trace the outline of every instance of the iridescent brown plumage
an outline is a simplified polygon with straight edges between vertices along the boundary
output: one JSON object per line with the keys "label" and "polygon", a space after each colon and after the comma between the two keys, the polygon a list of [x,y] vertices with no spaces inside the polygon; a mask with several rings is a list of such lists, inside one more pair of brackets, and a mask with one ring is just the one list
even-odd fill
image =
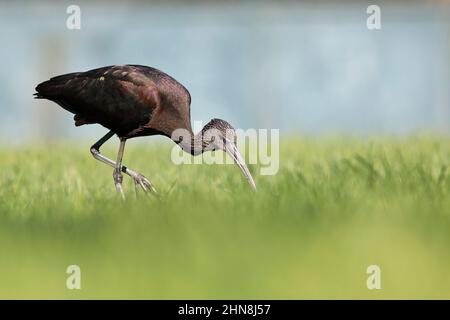
{"label": "iridescent brown plumage", "polygon": [[[53,101],[66,110],[74,114],[75,125],[80,126],[86,124],[98,123],[111,131],[91,147],[91,152],[95,158],[114,167],[113,175],[117,190],[123,195],[121,171],[131,176],[137,185],[141,186],[145,191],[149,190],[156,193],[155,189],[148,179],[142,175],[122,165],[125,140],[140,136],[163,135],[173,139],[177,143],[187,152],[196,155],[208,150],[222,149],[230,155],[243,172],[253,189],[257,189],[252,178],[235,145],[234,128],[224,120],[216,119],[211,120],[197,136],[193,134],[190,121],[190,108],[191,98],[187,89],[170,76],[156,69],[150,67],[137,65],[121,65],[104,67],[84,72],[71,73],[55,77],[38,85],[36,91],[35,98],[43,98]],[[102,144],[115,134],[120,138],[119,154],[116,162],[105,157],[99,151]],[[174,138],[174,131],[178,129],[183,129],[189,133],[189,140]],[[206,130],[215,129],[221,139],[206,139]]]}

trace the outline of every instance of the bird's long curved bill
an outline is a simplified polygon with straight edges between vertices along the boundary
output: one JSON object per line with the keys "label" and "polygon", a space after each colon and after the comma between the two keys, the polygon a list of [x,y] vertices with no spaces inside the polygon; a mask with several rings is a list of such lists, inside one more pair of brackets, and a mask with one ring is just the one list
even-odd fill
{"label": "bird's long curved bill", "polygon": [[225,149],[227,153],[235,162],[241,170],[251,187],[253,191],[256,191],[256,186],[252,176],[247,167],[244,161],[235,144],[231,142],[227,141],[225,144]]}

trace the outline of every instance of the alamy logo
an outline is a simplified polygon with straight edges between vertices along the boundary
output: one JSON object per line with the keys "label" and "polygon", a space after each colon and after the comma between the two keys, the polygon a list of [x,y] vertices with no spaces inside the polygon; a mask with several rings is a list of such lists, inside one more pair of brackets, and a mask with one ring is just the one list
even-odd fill
{"label": "alamy logo", "polygon": [[77,30],[81,29],[81,10],[79,6],[77,5],[71,5],[67,7],[66,12],[66,13],[70,15],[67,17],[66,23],[66,27],[70,30]]}
{"label": "alamy logo", "polygon": [[369,275],[366,282],[367,287],[369,290],[380,289],[381,289],[381,270],[379,266],[377,265],[371,265],[367,267],[366,273]]}
{"label": "alamy logo", "polygon": [[69,275],[66,281],[66,285],[67,289],[72,290],[77,289],[81,289],[81,270],[79,266],[77,265],[69,265],[66,270],[66,273],[69,274]]}
{"label": "alamy logo", "polygon": [[367,17],[366,25],[369,30],[380,30],[381,28],[381,10],[379,6],[377,5],[371,5],[367,7],[366,13],[369,14],[368,19]]}
{"label": "alamy logo", "polygon": [[[171,136],[172,140],[180,142],[181,149],[176,145],[172,148],[171,157],[173,163],[177,165],[184,164],[233,164],[241,154],[236,149],[243,150],[243,158],[248,153],[248,164],[258,164],[260,167],[260,175],[275,175],[279,169],[279,129],[233,129],[227,130],[225,136],[219,131],[215,129],[207,130],[194,137],[188,130],[182,129],[176,129]],[[201,126],[202,121],[195,121],[194,126]],[[207,151],[216,151],[222,150],[227,152],[204,152]],[[201,143],[195,143],[195,141],[201,141]],[[226,157],[227,153],[231,157]],[[193,158],[191,155],[197,155]],[[232,150],[229,148],[237,148]]]}

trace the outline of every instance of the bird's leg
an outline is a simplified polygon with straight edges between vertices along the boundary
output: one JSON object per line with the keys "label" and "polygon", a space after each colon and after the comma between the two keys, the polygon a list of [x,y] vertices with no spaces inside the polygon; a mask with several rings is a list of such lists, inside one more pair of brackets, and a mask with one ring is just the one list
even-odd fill
{"label": "bird's leg", "polygon": [[[121,171],[131,177],[132,177],[136,185],[140,185],[144,191],[150,190],[154,195],[158,195],[156,190],[153,185],[146,177],[139,173],[123,165],[122,164]],[[115,168],[117,167],[116,162],[101,154],[100,151],[100,147],[107,141],[115,134],[112,130],[103,137],[92,146],[90,150],[94,158],[98,160]]]}
{"label": "bird's leg", "polygon": [[123,200],[125,200],[125,198],[122,185],[123,179],[122,170],[122,162],[124,151],[124,150],[126,139],[120,139],[120,144],[117,159],[116,166],[113,173],[113,177],[116,188],[116,189],[120,194]]}

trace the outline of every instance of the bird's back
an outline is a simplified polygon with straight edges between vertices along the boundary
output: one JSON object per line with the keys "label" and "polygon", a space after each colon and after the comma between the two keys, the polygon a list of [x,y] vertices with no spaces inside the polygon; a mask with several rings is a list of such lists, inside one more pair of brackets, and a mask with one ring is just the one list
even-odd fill
{"label": "bird's back", "polygon": [[171,77],[159,70],[149,67],[137,65],[121,65],[104,67],[84,72],[71,73],[55,77],[38,85],[36,89],[36,98],[44,98],[55,102],[68,111],[75,114],[75,125],[80,125],[92,123],[98,123],[116,132],[119,136],[130,137],[141,135],[156,134],[170,135],[173,130],[180,127],[190,127],[190,95],[186,88]]}

